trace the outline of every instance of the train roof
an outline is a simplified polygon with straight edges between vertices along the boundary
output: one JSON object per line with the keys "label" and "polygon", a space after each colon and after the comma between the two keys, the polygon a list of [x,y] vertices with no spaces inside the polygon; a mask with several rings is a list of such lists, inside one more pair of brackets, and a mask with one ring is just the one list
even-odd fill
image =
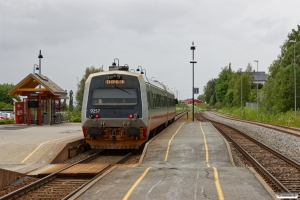
{"label": "train roof", "polygon": [[141,79],[150,84],[157,87],[167,91],[169,93],[174,94],[173,91],[169,90],[166,85],[156,80],[153,80],[139,73],[129,71],[115,70],[109,70],[111,71],[106,71],[94,73],[90,74],[90,75],[87,80],[87,81],[91,81],[89,80],[93,78],[93,77],[101,75],[108,75],[113,73],[116,74],[121,74],[135,76],[139,78],[140,81]]}

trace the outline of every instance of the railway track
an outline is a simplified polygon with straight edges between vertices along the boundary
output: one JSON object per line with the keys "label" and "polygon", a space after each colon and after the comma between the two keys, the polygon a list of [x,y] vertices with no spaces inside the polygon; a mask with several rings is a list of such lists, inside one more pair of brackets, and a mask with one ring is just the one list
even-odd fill
{"label": "railway track", "polygon": [[249,123],[250,124],[256,125],[270,129],[271,129],[282,132],[288,134],[293,135],[297,137],[300,137],[300,128],[296,128],[283,126],[271,124],[267,124],[265,123],[252,121],[241,119],[236,118],[232,117],[217,113],[213,112],[209,112],[209,113],[219,117],[236,121]]}
{"label": "railway track", "polygon": [[300,164],[292,160],[252,138],[246,134],[238,130],[224,124],[210,120],[206,119],[199,113],[197,113],[197,119],[201,121],[208,121],[212,123],[216,128],[229,142],[235,146],[244,157],[265,180],[269,184],[273,191],[277,193],[281,192],[296,193],[300,196]]}
{"label": "railway track", "polygon": [[[0,200],[14,199],[18,198],[19,199],[67,199],[103,174],[103,173],[116,164],[120,164],[123,163],[131,157],[134,153],[133,152],[126,154],[128,155],[122,156],[117,160],[111,157],[109,161],[111,164],[99,164],[98,158],[102,159],[99,155],[105,151],[101,151],[79,161],[72,164],[59,164],[55,165],[49,169],[41,169],[37,176],[41,179],[23,187],[12,192],[4,196],[0,197]],[[183,111],[183,112],[176,114],[175,121],[179,119],[185,115],[189,111]]]}
{"label": "railway track", "polygon": [[[8,194],[0,198],[1,200],[14,199],[67,199],[83,187],[88,184],[101,175],[107,170],[116,164],[122,164],[132,156],[135,152],[130,152],[124,156],[116,156],[116,159],[111,159],[111,162],[106,164],[97,164],[97,159],[101,159],[101,154],[104,151],[101,151],[90,156],[73,164],[67,166],[57,170],[56,169],[61,167],[63,165],[57,165],[47,170],[40,172],[38,176],[46,176],[39,180],[15,191]],[[55,172],[51,173],[49,172],[56,170]]]}

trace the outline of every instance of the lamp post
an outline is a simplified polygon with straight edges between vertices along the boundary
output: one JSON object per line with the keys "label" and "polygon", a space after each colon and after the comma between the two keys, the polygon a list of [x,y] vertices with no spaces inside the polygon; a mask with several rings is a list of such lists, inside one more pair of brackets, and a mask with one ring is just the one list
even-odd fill
{"label": "lamp post", "polygon": [[[145,74],[146,77],[146,71],[144,68],[141,73],[141,74]],[[145,72],[143,72],[144,70]]]}
{"label": "lamp post", "polygon": [[242,68],[239,68],[241,73],[241,117],[242,115]]}
{"label": "lamp post", "polygon": [[[41,74],[41,60],[43,57],[41,53],[41,49],[40,52],[40,53],[38,57],[39,59],[39,74]],[[41,85],[39,85],[40,90],[41,89]]]}
{"label": "lamp post", "polygon": [[296,119],[296,74],[295,59],[295,50],[296,40],[291,40],[288,42],[294,43],[294,107],[295,105],[294,112],[294,116]]}
{"label": "lamp post", "polygon": [[119,65],[119,60],[120,59],[116,58],[114,60],[114,63],[117,63],[115,61],[118,60],[118,67]]}
{"label": "lamp post", "polygon": [[194,51],[196,48],[196,46],[194,46],[194,42],[192,42],[192,46],[190,46],[190,49],[193,51],[192,56],[193,54],[192,58],[193,60],[189,62],[192,63],[193,69],[193,74],[192,72],[193,76],[192,81],[193,82],[192,93],[193,94],[192,97],[193,106],[192,107],[192,119],[194,123],[194,64],[198,62],[194,60]]}
{"label": "lamp post", "polygon": [[[141,70],[142,73],[142,70],[143,70],[141,66],[137,66],[139,67],[135,70],[138,71],[140,71]],[[140,69],[139,69],[139,68],[140,68]]]}
{"label": "lamp post", "polygon": [[[258,118],[258,79],[257,81],[257,120]],[[254,60],[254,62],[257,62],[257,74],[258,72],[258,60]]]}
{"label": "lamp post", "polygon": [[[33,74],[35,74],[35,70],[39,70],[39,65],[35,64],[34,65],[33,70]],[[36,65],[36,69],[35,67]]]}
{"label": "lamp post", "polygon": [[38,57],[39,59],[39,74],[41,74],[41,60],[43,57],[41,53],[41,49],[40,52],[40,53]]}

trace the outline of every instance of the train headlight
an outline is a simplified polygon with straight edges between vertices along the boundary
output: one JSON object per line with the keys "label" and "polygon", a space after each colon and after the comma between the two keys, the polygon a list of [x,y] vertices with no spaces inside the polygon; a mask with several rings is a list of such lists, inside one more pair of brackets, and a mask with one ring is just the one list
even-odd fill
{"label": "train headlight", "polygon": [[89,117],[92,119],[95,117],[94,114],[90,114]]}

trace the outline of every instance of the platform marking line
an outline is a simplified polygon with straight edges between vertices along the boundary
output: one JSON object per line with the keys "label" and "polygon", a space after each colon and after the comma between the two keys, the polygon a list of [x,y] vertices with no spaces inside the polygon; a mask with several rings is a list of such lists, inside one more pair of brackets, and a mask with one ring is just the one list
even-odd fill
{"label": "platform marking line", "polygon": [[214,166],[213,168],[214,170],[215,184],[217,191],[219,199],[220,200],[224,200],[224,198],[220,184],[218,177],[218,172],[216,168]]}
{"label": "platform marking line", "polygon": [[166,154],[165,159],[165,161],[167,161],[170,147],[172,140],[174,137],[178,132],[185,122],[183,122],[180,127],[179,127],[175,133],[174,135],[173,133],[173,135],[169,141]]}
{"label": "platform marking line", "polygon": [[23,163],[30,157],[43,145],[47,143],[52,142],[63,139],[71,137],[74,137],[74,135],[70,136],[67,136],[65,137],[52,140],[41,143],[38,147],[36,147],[34,151],[30,153],[27,157],[22,160],[21,163]]}
{"label": "platform marking line", "polygon": [[[205,134],[202,128],[202,125],[200,121],[200,127],[203,135],[205,148],[206,152],[206,160],[207,164],[209,161],[208,146],[207,146]],[[209,168],[209,163],[208,166]]]}
{"label": "platform marking line", "polygon": [[148,167],[150,168],[147,168],[140,178],[137,180],[127,193],[123,199],[123,200],[127,200],[130,196],[133,191],[140,182],[146,175],[150,169],[152,167]]}

